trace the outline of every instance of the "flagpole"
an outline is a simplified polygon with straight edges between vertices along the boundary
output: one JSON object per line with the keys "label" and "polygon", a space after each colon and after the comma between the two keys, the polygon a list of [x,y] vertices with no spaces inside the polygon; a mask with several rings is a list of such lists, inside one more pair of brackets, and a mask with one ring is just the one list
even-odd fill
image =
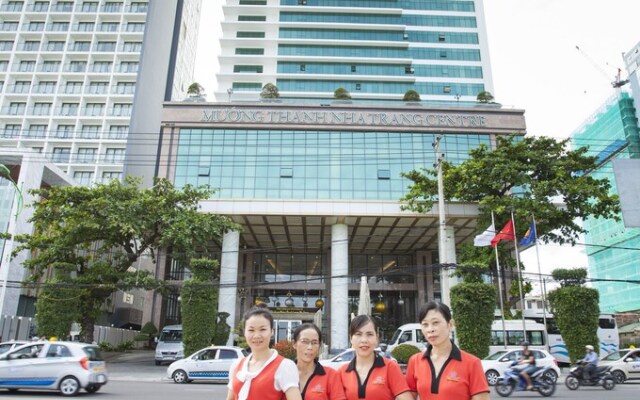
{"label": "flagpole", "polygon": [[526,328],[524,314],[524,305],[525,307],[524,301],[522,285],[522,276],[520,264],[519,253],[516,234],[516,228],[513,210],[512,208],[511,213],[511,219],[513,227],[513,237],[515,249],[516,259],[518,274],[518,280],[519,294],[521,305],[521,310],[522,324],[524,336],[523,340],[527,340]]}
{"label": "flagpole", "polygon": [[[498,287],[499,291],[500,313],[502,324],[503,340],[504,348],[507,349],[507,339],[505,322],[504,311],[503,292],[502,288],[501,269],[499,261],[498,246],[494,246],[496,261],[497,271]],[[495,226],[494,215],[493,211],[491,211],[492,226],[496,227]]]}
{"label": "flagpole", "polygon": [[539,277],[543,308],[543,322],[545,326],[545,344],[548,350],[550,349],[548,341],[547,323],[546,312],[546,302],[545,285],[543,284],[543,280],[541,270],[538,242],[537,243],[538,234],[536,222],[534,214],[532,212],[532,222],[534,233],[534,239],[536,254],[537,264]]}

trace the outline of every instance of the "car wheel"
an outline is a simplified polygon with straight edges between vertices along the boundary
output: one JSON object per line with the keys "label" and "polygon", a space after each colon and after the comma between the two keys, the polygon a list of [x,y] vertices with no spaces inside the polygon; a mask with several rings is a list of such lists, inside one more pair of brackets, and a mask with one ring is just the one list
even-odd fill
{"label": "car wheel", "polygon": [[547,370],[543,375],[544,377],[549,379],[555,383],[557,382],[558,375],[557,374],[555,371],[550,369],[551,370]]}
{"label": "car wheel", "polygon": [[621,371],[617,370],[612,373],[614,379],[617,384],[623,384],[626,379],[625,374]]}
{"label": "car wheel", "polygon": [[188,383],[187,373],[183,370],[179,369],[172,374],[172,379],[173,379],[175,383]]}
{"label": "car wheel", "polygon": [[60,382],[59,386],[59,390],[63,396],[73,396],[77,395],[80,389],[80,385],[78,380],[72,376],[65,376]]}
{"label": "car wheel", "polygon": [[488,370],[485,374],[487,381],[490,386],[493,386],[497,384],[499,380],[500,376],[497,371],[493,370]]}
{"label": "car wheel", "polygon": [[577,378],[575,376],[571,375],[565,379],[565,384],[568,389],[573,390],[577,390],[579,386],[579,382]]}
{"label": "car wheel", "polygon": [[99,390],[101,386],[99,385],[90,385],[85,388],[85,390],[89,393],[94,393],[98,391]]}

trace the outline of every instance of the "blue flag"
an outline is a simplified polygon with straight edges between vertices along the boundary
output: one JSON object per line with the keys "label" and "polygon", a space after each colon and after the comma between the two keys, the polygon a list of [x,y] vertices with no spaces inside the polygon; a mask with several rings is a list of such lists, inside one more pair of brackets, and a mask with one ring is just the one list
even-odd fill
{"label": "blue flag", "polygon": [[520,240],[519,245],[523,245],[524,246],[529,245],[535,242],[537,238],[534,223],[532,222],[529,227],[525,234],[525,236]]}

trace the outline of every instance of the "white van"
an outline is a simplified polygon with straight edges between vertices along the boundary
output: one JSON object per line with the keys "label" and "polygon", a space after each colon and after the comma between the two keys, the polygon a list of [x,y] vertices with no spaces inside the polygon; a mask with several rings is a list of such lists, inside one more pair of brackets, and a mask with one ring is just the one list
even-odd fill
{"label": "white van", "polygon": [[398,328],[388,343],[387,351],[390,352],[399,345],[404,343],[413,345],[417,347],[421,350],[425,348],[426,344],[426,340],[421,330],[421,325],[418,323],[411,323],[402,325]]}
{"label": "white van", "polygon": [[168,362],[170,363],[184,357],[184,346],[182,340],[182,325],[167,325],[162,330],[157,342],[155,353],[155,365],[160,365],[164,362]]}

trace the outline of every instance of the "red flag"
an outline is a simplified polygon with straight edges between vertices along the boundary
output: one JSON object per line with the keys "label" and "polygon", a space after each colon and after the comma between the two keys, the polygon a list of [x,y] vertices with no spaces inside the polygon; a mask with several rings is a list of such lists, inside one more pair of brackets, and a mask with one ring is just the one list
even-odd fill
{"label": "red flag", "polygon": [[491,246],[494,247],[501,241],[504,240],[514,240],[514,229],[513,222],[514,221],[510,220],[509,221],[502,229],[491,241]]}

